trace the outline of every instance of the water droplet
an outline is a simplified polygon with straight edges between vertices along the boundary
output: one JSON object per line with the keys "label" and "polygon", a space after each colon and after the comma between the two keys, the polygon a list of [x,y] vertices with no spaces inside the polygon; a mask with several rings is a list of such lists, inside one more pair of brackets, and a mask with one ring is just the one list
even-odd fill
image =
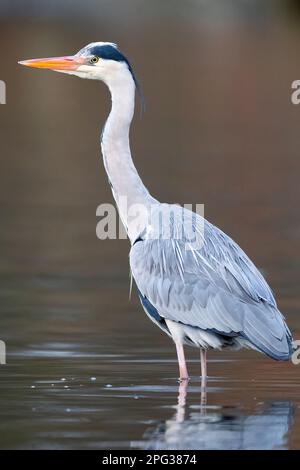
{"label": "water droplet", "polygon": [[33,389],[36,388],[35,385],[31,385],[30,389],[31,388]]}
{"label": "water droplet", "polygon": [[134,399],[139,399],[139,396],[138,395],[134,395]]}
{"label": "water droplet", "polygon": [[66,378],[61,378],[61,381],[66,381]]}
{"label": "water droplet", "polygon": [[106,384],[105,387],[107,388],[111,388],[112,386],[112,384]]}
{"label": "water droplet", "polygon": [[67,389],[70,387],[66,385],[65,384],[64,388]]}
{"label": "water droplet", "polygon": [[70,408],[66,408],[66,412],[71,412],[71,409]]}
{"label": "water droplet", "polygon": [[91,377],[90,380],[92,381],[96,381],[96,377]]}

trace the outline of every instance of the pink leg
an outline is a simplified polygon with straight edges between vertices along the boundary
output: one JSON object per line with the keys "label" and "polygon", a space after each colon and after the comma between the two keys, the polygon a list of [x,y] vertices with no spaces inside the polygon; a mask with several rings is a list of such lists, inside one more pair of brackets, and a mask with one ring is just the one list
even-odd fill
{"label": "pink leg", "polygon": [[201,406],[202,406],[206,405],[207,401],[206,387],[207,379],[207,353],[205,349],[200,349],[201,365]]}
{"label": "pink leg", "polygon": [[200,349],[201,365],[201,376],[202,380],[205,384],[206,387],[207,371],[207,353],[205,349]]}
{"label": "pink leg", "polygon": [[186,380],[189,378],[187,369],[186,364],[184,352],[183,345],[179,343],[176,343],[176,347],[178,360],[180,377],[180,380]]}

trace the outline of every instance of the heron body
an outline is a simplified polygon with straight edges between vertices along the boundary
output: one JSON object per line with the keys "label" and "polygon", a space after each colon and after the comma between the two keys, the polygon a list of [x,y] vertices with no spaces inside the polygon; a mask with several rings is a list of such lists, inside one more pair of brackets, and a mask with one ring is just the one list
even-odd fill
{"label": "heron body", "polygon": [[[131,272],[136,284],[141,303],[149,318],[175,342],[178,357],[180,378],[185,380],[188,376],[183,346],[187,344],[201,349],[202,376],[206,376],[206,351],[211,348],[215,349],[248,347],[259,351],[276,360],[288,360],[292,352],[292,336],[282,314],[278,309],[272,292],[262,275],[244,252],[229,236],[197,214],[177,205],[161,203],[151,196],[139,176],[131,158],[129,135],[130,126],[134,113],[135,92],[137,83],[129,62],[113,43],[91,43],[73,56],[45,59],[36,59],[20,62],[24,65],[40,68],[47,68],[85,78],[102,80],[111,92],[112,106],[101,137],[101,146],[104,164],[121,219],[127,231],[131,246],[129,257]],[[143,208],[143,214],[138,223],[130,214],[130,208],[138,206]],[[192,243],[187,233],[192,229],[194,238]],[[126,207],[120,202],[126,197]]]}

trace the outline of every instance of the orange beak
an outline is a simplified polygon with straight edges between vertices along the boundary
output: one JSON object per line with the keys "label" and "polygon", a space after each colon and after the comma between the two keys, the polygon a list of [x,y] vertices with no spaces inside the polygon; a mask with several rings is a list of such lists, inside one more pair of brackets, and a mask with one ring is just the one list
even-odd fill
{"label": "orange beak", "polygon": [[79,66],[84,64],[85,60],[82,58],[74,56],[65,56],[63,57],[42,58],[40,59],[31,59],[17,62],[20,64],[28,67],[41,68],[53,70],[76,70]]}

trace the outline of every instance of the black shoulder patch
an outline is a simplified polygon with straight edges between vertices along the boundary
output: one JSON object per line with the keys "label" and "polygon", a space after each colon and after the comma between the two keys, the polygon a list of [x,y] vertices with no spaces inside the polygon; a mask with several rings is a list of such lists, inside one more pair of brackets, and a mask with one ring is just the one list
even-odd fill
{"label": "black shoulder patch", "polygon": [[143,241],[144,241],[139,235],[138,238],[133,242],[133,246],[137,243]]}

